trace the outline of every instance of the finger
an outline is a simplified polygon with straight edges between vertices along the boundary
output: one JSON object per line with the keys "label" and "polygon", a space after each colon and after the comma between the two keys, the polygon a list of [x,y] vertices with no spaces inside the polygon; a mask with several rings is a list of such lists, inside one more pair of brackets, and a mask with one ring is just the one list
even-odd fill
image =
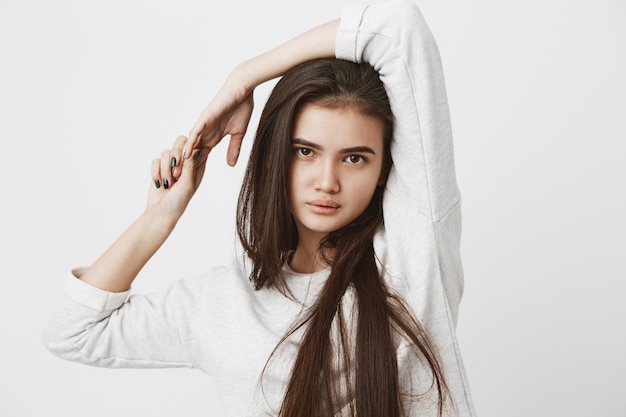
{"label": "finger", "polygon": [[184,146],[187,141],[186,137],[181,135],[177,137],[173,145],[171,152],[170,162],[172,174],[173,181],[176,181],[179,177],[182,171],[183,150]]}
{"label": "finger", "polygon": [[205,123],[204,119],[201,114],[198,120],[197,120],[192,128],[189,133],[188,137],[191,142],[195,142],[200,133],[202,132],[205,127]]}
{"label": "finger", "polygon": [[244,134],[240,134],[232,135],[229,142],[229,146],[227,152],[227,163],[230,167],[235,166],[239,156]]}
{"label": "finger", "polygon": [[160,172],[162,183],[164,189],[168,189],[172,185],[171,166],[171,150],[164,150],[161,155],[160,166]]}
{"label": "finger", "polygon": [[153,180],[154,184],[157,189],[161,188],[162,180],[160,173],[160,166],[161,162],[159,158],[156,158],[152,161],[151,166],[151,176]]}
{"label": "finger", "polygon": [[190,176],[189,180],[195,190],[199,186],[205,170],[207,160],[210,153],[211,148],[201,148],[203,149],[194,150],[194,153],[191,159],[187,160],[184,164],[183,174],[181,176],[181,181],[187,181],[187,176]]}
{"label": "finger", "polygon": [[192,156],[194,147],[201,141],[203,132],[206,127],[206,122],[202,116],[195,124],[189,134],[187,142],[184,147],[183,154],[184,152],[185,158],[183,159],[187,159]]}
{"label": "finger", "polygon": [[181,187],[181,191],[187,188],[193,192],[199,184],[203,174],[209,152],[210,151],[206,148],[194,150],[193,156],[183,161],[181,166],[182,170],[181,174],[176,183],[176,187]]}

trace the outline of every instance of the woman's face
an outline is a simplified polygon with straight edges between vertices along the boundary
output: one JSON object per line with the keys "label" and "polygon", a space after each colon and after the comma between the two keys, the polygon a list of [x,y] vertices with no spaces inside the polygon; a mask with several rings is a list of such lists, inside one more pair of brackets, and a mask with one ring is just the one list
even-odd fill
{"label": "woman's face", "polygon": [[296,117],[292,142],[292,154],[290,168],[290,183],[289,187],[290,209],[296,224],[300,240],[318,241],[329,233],[345,226],[358,217],[367,207],[377,186],[384,182],[381,174],[384,159],[383,146],[384,125],[378,118],[364,115],[353,107],[325,108],[309,104],[304,106]]}

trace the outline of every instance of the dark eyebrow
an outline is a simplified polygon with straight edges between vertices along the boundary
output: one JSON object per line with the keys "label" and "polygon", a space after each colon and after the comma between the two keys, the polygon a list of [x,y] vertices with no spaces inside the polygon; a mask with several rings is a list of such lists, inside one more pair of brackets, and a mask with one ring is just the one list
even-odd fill
{"label": "dark eyebrow", "polygon": [[308,147],[319,150],[320,150],[324,149],[320,145],[304,140],[305,139],[294,138],[292,141],[293,144],[300,145]]}
{"label": "dark eyebrow", "polygon": [[[341,149],[340,153],[344,154],[355,153],[368,153],[374,155],[376,155],[375,151],[371,148],[367,146],[356,146],[358,147],[345,148]],[[323,147],[319,145],[308,141],[303,139],[295,138],[291,142],[296,145],[300,145],[312,148],[318,150],[323,150]]]}
{"label": "dark eyebrow", "polygon": [[340,151],[342,153],[369,153],[373,155],[376,155],[373,149],[369,147],[365,146],[356,146],[358,147],[345,148]]}

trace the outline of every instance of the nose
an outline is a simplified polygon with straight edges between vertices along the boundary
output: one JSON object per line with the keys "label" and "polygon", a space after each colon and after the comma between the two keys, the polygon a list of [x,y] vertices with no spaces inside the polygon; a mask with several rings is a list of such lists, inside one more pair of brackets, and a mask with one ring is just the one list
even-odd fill
{"label": "nose", "polygon": [[320,164],[320,168],[317,174],[316,183],[316,190],[326,193],[332,194],[337,193],[340,189],[340,184],[338,172],[338,167],[331,161],[325,161]]}

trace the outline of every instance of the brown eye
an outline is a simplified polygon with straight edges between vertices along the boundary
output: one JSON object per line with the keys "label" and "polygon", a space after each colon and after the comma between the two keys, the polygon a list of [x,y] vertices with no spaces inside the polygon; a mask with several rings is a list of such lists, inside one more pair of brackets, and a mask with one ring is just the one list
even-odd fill
{"label": "brown eye", "polygon": [[312,150],[308,148],[298,148],[296,151],[299,155],[304,156],[309,156],[312,154]]}
{"label": "brown eye", "polygon": [[359,155],[349,155],[346,159],[346,161],[351,163],[352,164],[360,164],[366,162],[365,158]]}

